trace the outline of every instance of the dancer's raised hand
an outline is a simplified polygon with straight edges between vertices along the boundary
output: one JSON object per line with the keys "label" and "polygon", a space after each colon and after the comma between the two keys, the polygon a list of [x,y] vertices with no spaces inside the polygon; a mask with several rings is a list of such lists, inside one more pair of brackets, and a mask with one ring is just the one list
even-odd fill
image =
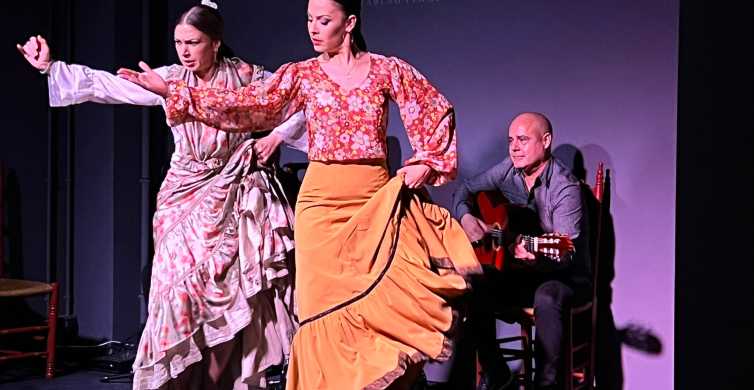
{"label": "dancer's raised hand", "polygon": [[26,60],[35,68],[41,71],[44,71],[48,69],[51,61],[50,56],[50,49],[45,39],[40,35],[30,37],[24,45],[17,44],[16,47]]}
{"label": "dancer's raised hand", "polygon": [[134,83],[161,96],[166,97],[168,92],[168,85],[162,77],[151,69],[147,63],[140,61],[138,65],[142,70],[142,72],[138,72],[127,68],[120,68],[117,72],[118,76]]}

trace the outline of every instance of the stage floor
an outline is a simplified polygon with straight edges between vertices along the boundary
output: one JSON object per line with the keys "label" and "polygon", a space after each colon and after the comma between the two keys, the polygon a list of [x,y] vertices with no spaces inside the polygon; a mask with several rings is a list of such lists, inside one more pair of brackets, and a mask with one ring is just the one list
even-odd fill
{"label": "stage floor", "polygon": [[83,389],[92,390],[122,390],[131,389],[131,382],[127,379],[118,383],[105,383],[99,382],[101,378],[109,374],[98,371],[92,371],[83,369],[73,370],[69,368],[62,372],[56,377],[50,380],[46,380],[43,375],[43,370],[41,366],[35,365],[32,366],[16,363],[12,365],[8,364],[0,365],[0,390],[29,390],[46,389],[65,390],[79,390]]}

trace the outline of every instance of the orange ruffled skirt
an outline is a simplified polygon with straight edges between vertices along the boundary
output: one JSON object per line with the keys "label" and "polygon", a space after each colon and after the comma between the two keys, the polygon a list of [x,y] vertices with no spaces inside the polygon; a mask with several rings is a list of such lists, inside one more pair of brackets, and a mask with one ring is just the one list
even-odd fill
{"label": "orange ruffled skirt", "polygon": [[406,189],[400,176],[389,181],[387,170],[381,165],[353,164],[330,164],[311,161],[301,188],[296,207],[296,288],[295,292],[301,325],[294,337],[288,373],[287,389],[307,390],[322,389],[384,389],[403,374],[410,364],[428,360],[445,360],[451,349],[450,333],[456,316],[448,301],[468,291],[467,275],[482,272],[469,241],[458,223],[441,207],[420,201],[417,195]]}

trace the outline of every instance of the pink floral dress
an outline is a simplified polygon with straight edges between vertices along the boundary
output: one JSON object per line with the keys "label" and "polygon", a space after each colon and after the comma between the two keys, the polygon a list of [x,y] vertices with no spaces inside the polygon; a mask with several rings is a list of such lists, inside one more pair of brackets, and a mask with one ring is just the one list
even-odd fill
{"label": "pink floral dress", "polygon": [[[172,126],[175,148],[170,167],[159,191],[153,225],[155,255],[153,260],[147,322],[141,337],[134,367],[134,389],[157,389],[174,379],[190,365],[202,360],[202,350],[236,338],[244,345],[239,383],[253,386],[264,385],[264,370],[285,361],[297,323],[291,302],[292,286],[288,257],[293,248],[293,217],[291,209],[283,195],[276,191],[274,177],[257,167],[252,147],[255,141],[246,133],[226,133],[194,120]],[[63,106],[87,101],[112,104],[165,105],[163,99],[109,73],[77,65],[54,62],[48,80],[51,106]],[[245,84],[238,69],[242,63],[225,59],[207,85],[222,88],[238,88]],[[199,85],[195,75],[179,64],[155,70],[167,79],[194,86]],[[292,144],[303,132],[303,115],[298,114],[273,130]],[[252,66],[251,78],[257,82],[267,76],[261,67]]]}

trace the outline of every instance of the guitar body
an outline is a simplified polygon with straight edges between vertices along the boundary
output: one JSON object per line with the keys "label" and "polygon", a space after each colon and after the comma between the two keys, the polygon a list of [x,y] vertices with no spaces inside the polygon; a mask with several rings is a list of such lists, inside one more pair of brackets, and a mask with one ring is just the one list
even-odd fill
{"label": "guitar body", "polygon": [[527,251],[535,255],[542,255],[552,261],[559,262],[563,255],[574,252],[574,245],[568,236],[555,232],[542,234],[538,227],[538,219],[533,211],[525,207],[521,207],[510,204],[504,196],[498,192],[487,191],[476,194],[477,218],[481,219],[489,227],[486,234],[482,239],[472,243],[477,258],[481,264],[493,266],[502,272],[506,265],[507,245],[511,244],[510,232],[507,236],[509,237],[506,241],[506,231],[513,225],[513,232],[523,231],[527,234],[516,236],[517,243],[523,245]]}
{"label": "guitar body", "polygon": [[[475,198],[478,209],[478,218],[488,225],[500,230],[505,230],[508,226],[508,211],[506,207],[508,203],[507,199],[500,193],[495,191],[487,191],[477,193]],[[483,241],[474,247],[476,255],[480,263],[493,266],[499,270],[503,269],[506,249],[501,245],[497,245],[493,242],[494,238],[486,237]]]}

